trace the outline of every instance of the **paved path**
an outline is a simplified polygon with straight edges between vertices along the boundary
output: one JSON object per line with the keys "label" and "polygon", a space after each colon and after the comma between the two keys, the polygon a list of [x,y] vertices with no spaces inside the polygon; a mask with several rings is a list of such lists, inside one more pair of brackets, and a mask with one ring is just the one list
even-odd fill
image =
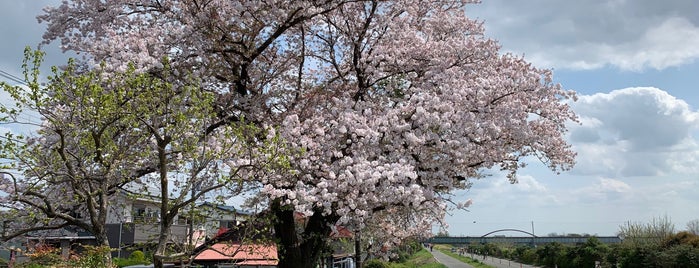
{"label": "paved path", "polygon": [[534,268],[538,266],[522,264],[509,260],[496,258],[488,256],[485,257],[481,255],[473,254],[467,254],[467,256],[473,258],[471,259],[476,259],[481,262],[496,268]]}
{"label": "paved path", "polygon": [[438,262],[443,264],[450,268],[473,268],[473,266],[469,265],[451,257],[443,253],[436,249],[434,249],[431,253]]}
{"label": "paved path", "polygon": [[[481,255],[471,254],[467,254],[467,257],[471,257],[472,259],[476,259],[481,262],[496,268],[535,268],[536,266],[529,265],[523,264],[518,263],[504,259],[500,259],[487,256],[485,258]],[[431,253],[437,261],[445,265],[450,268],[473,268],[473,266],[460,261],[447,255],[443,253],[438,250],[434,249]]]}

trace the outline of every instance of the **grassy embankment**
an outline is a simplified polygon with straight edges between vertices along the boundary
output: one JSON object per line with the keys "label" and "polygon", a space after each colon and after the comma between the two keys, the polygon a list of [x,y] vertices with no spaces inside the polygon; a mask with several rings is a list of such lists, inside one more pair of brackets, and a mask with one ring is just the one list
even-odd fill
{"label": "grassy embankment", "polygon": [[460,256],[459,254],[451,252],[451,246],[449,245],[435,245],[434,249],[438,250],[447,255],[470,265],[476,268],[493,268],[493,266],[488,265],[481,262],[477,260],[475,260],[465,256]]}

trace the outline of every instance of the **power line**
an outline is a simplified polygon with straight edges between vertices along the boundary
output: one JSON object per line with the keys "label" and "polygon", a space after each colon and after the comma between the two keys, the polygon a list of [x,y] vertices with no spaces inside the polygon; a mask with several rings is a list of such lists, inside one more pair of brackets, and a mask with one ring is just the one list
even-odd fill
{"label": "power line", "polygon": [[25,80],[21,78],[11,74],[5,71],[0,69],[0,76],[5,78],[15,83],[26,85],[28,84]]}

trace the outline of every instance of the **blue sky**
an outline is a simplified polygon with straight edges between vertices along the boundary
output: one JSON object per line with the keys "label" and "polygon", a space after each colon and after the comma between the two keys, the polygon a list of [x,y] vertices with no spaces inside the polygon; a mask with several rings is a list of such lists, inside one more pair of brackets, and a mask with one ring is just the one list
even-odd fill
{"label": "blue sky", "polygon": [[[555,80],[566,88],[578,91],[580,99],[571,105],[581,118],[582,125],[571,124],[568,139],[578,153],[578,163],[573,170],[556,175],[534,161],[519,173],[519,184],[510,185],[503,175],[493,171],[492,176],[475,182],[471,190],[456,193],[456,199],[473,199],[470,211],[449,211],[449,234],[479,236],[497,229],[514,228],[532,231],[532,221],[537,235],[573,233],[613,235],[625,221],[647,221],[654,217],[668,216],[680,231],[688,221],[699,218],[699,90],[699,12],[699,1],[691,0],[598,0],[576,1],[542,0],[484,0],[481,4],[471,6],[467,11],[473,17],[484,21],[487,35],[500,41],[504,51],[523,56],[537,66],[554,69]],[[44,28],[33,19],[43,6],[59,2],[55,0],[35,0],[31,1],[0,1],[0,70],[19,75],[23,48],[27,45],[35,46],[40,40]],[[66,56],[61,54],[54,44],[48,47],[47,65],[64,63]]]}
{"label": "blue sky", "polygon": [[474,6],[467,12],[484,21],[488,35],[500,41],[504,50],[524,57],[538,66],[554,69],[555,80],[566,88],[578,91],[581,100],[571,105],[581,118],[582,125],[571,125],[568,139],[578,153],[576,168],[557,176],[534,162],[520,173],[520,184],[508,185],[505,179],[497,174],[475,183],[470,191],[458,194],[463,198],[472,198],[474,203],[469,212],[453,211],[448,220],[450,234],[479,236],[495,229],[516,228],[531,231],[533,222],[536,235],[575,233],[614,235],[625,221],[647,221],[654,217],[668,216],[680,231],[689,220],[699,218],[699,179],[697,116],[699,71],[699,2],[690,0],[650,1],[599,0],[579,1],[533,0],[484,0],[482,4]]}

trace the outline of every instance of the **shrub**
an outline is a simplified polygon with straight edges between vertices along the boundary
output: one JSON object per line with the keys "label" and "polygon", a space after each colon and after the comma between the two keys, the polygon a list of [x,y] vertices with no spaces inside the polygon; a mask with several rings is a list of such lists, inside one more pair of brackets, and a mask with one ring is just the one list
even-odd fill
{"label": "shrub", "polygon": [[113,261],[116,266],[119,267],[124,267],[128,266],[144,264],[148,264],[148,262],[146,261],[142,261],[130,259],[119,258],[115,258]]}
{"label": "shrub", "polygon": [[62,261],[62,257],[58,254],[59,250],[47,245],[37,245],[30,253],[26,254],[29,258],[29,260],[18,267],[37,267],[50,266],[58,264]]}
{"label": "shrub", "polygon": [[68,262],[69,267],[82,268],[105,267],[111,267],[113,266],[109,258],[107,256],[111,253],[111,248],[107,246],[84,246],[85,250],[82,255],[75,259]]}
{"label": "shrub", "polygon": [[138,250],[134,251],[130,254],[129,259],[134,260],[141,261],[145,261],[145,255],[142,251]]}
{"label": "shrub", "polygon": [[115,258],[114,261],[115,265],[119,267],[123,267],[127,266],[143,264],[149,264],[150,262],[146,259],[146,255],[142,251],[138,250],[136,250],[131,253],[127,259],[121,258]]}

